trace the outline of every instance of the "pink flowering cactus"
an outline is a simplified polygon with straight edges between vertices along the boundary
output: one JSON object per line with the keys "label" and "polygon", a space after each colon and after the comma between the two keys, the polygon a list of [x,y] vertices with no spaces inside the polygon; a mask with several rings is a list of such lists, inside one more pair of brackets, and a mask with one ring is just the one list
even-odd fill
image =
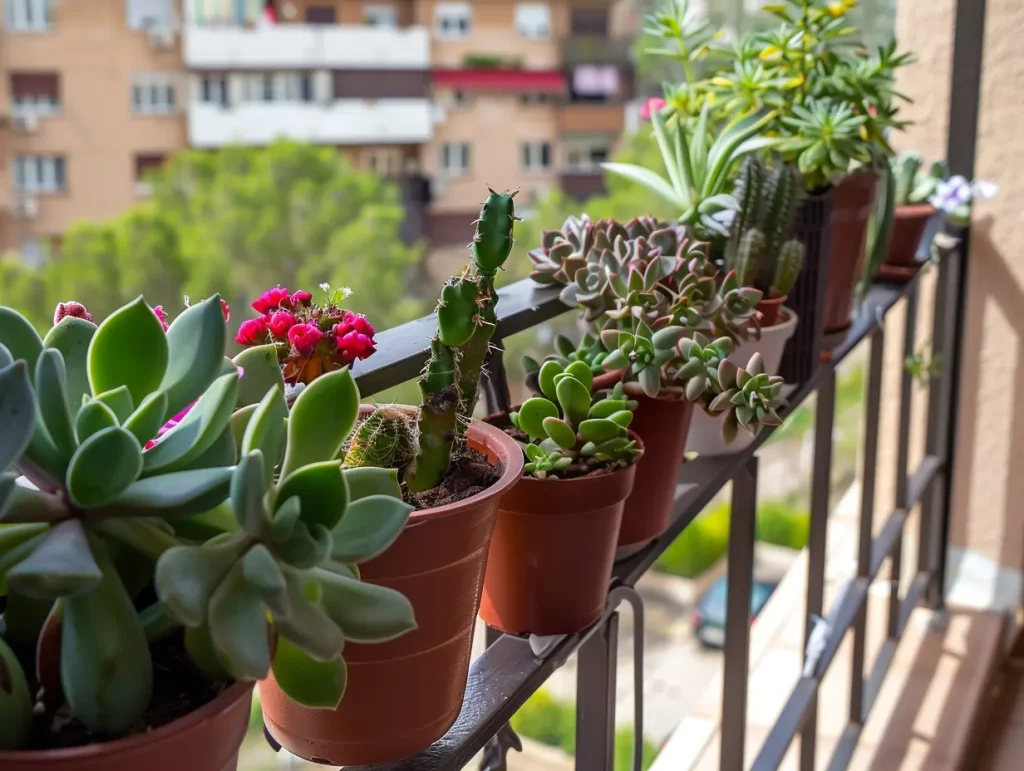
{"label": "pink flowering cactus", "polygon": [[324,305],[314,303],[311,293],[302,290],[292,293],[279,286],[268,290],[251,304],[260,317],[242,321],[234,341],[246,347],[273,344],[277,350],[285,381],[290,384],[307,384],[323,373],[338,369],[368,357],[375,352],[374,328],[364,316],[338,307],[338,303],[348,296],[349,290],[331,290],[327,285],[321,285],[329,297]]}

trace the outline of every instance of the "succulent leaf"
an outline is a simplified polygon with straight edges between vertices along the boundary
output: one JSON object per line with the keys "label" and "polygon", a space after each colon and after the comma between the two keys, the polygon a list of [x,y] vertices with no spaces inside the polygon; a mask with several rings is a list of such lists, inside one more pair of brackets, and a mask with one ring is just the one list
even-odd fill
{"label": "succulent leaf", "polygon": [[547,436],[544,425],[544,421],[549,418],[559,418],[559,413],[557,407],[547,399],[539,397],[533,397],[524,402],[518,413],[518,427],[530,437],[535,438]]}
{"label": "succulent leaf", "polygon": [[347,664],[340,656],[325,662],[316,661],[287,639],[279,637],[274,655],[272,666],[275,682],[289,698],[309,708],[330,710],[337,709],[345,692],[347,683]]}
{"label": "succulent leaf", "polygon": [[349,491],[341,469],[341,460],[336,460],[310,464],[297,469],[282,480],[278,489],[279,500],[286,500],[294,496],[298,498],[301,505],[302,519],[309,527],[318,524],[329,530],[333,529],[341,520],[349,503]]}
{"label": "succulent leaf", "polygon": [[52,349],[60,352],[63,358],[66,370],[66,382],[69,404],[73,410],[82,403],[83,397],[92,396],[88,378],[88,349],[96,330],[96,325],[84,319],[68,316],[63,319],[48,332],[43,340],[43,349]]}
{"label": "succulent leaf", "polygon": [[[223,363],[226,338],[226,325],[219,295],[216,294],[189,307],[174,320],[165,335],[161,330],[161,337],[165,337],[167,350],[166,373],[162,367],[159,388],[167,393],[168,401],[165,419],[169,419],[198,398],[218,377]],[[133,392],[133,398],[136,404],[141,404],[141,397]]]}
{"label": "succulent leaf", "polygon": [[335,459],[354,426],[358,415],[359,392],[349,370],[345,367],[317,378],[303,390],[293,405],[288,422],[288,438],[286,454],[281,471],[282,478],[306,464]]}
{"label": "succulent leaf", "polygon": [[8,572],[7,579],[12,589],[25,596],[36,599],[49,600],[83,594],[92,590],[101,582],[102,574],[92,554],[84,528],[79,520],[67,520],[53,526],[32,554]]}
{"label": "succulent leaf", "polygon": [[257,680],[265,678],[271,663],[270,647],[267,630],[266,614],[259,590],[245,579],[243,563],[239,562],[227,574],[213,593],[209,603],[209,629],[214,646],[222,656],[225,667],[234,678],[240,680]]}
{"label": "succulent leaf", "polygon": [[346,639],[360,643],[375,643],[389,641],[417,628],[413,607],[406,597],[393,589],[359,581],[319,569],[316,573],[322,589],[321,602],[326,613],[341,629]]}
{"label": "succulent leaf", "polygon": [[14,361],[22,360],[26,362],[29,379],[34,375],[37,359],[42,350],[43,343],[35,329],[22,315],[12,309],[0,306],[0,341],[5,347]]}
{"label": "succulent leaf", "polygon": [[[305,584],[298,575],[288,572],[286,576],[288,602],[291,610],[287,618],[274,617],[274,623],[278,633],[316,661],[326,662],[337,658],[342,650],[345,638],[339,627],[331,620],[319,603],[320,584],[312,581]],[[316,596],[316,602],[306,593],[312,591]]]}
{"label": "succulent leaf", "polygon": [[346,469],[342,471],[348,488],[351,501],[355,501],[373,495],[384,495],[399,499],[403,496],[398,479],[398,470],[368,467],[353,469]]}
{"label": "succulent leaf", "polygon": [[542,394],[551,401],[555,401],[557,398],[555,390],[555,378],[565,371],[563,366],[557,362],[553,361],[547,361],[541,366],[538,377],[538,383]]}
{"label": "succulent leaf", "polygon": [[123,427],[131,433],[143,444],[156,437],[159,430],[164,424],[164,416],[167,410],[167,394],[161,390],[148,395],[127,419],[122,422]]}
{"label": "succulent leaf", "polygon": [[339,523],[332,530],[333,541],[332,558],[343,563],[359,564],[379,555],[397,539],[405,525],[414,507],[399,499],[384,495],[372,495],[352,502]]}
{"label": "succulent leaf", "polygon": [[29,364],[25,361],[15,361],[0,370],[0,425],[4,426],[0,434],[0,471],[5,470],[13,465],[25,452],[32,440],[36,427],[36,410],[35,397],[30,384],[28,372]]}
{"label": "succulent leaf", "polygon": [[170,520],[206,512],[228,498],[232,476],[232,468],[215,467],[177,472],[141,479],[130,485],[111,505],[114,510],[123,510],[126,514],[138,516],[151,515]]}
{"label": "succulent leaf", "polygon": [[143,466],[142,451],[138,441],[133,435],[118,426],[101,430],[86,439],[75,452],[68,465],[65,482],[67,493],[74,504],[83,508],[96,508],[114,501],[140,476]]}
{"label": "succulent leaf", "polygon": [[284,380],[275,344],[269,344],[247,348],[231,360],[235,366],[243,371],[239,381],[237,408],[260,403],[270,391],[279,387],[284,392]]}
{"label": "succulent leaf", "polygon": [[240,443],[240,452],[243,457],[255,450],[262,452],[263,466],[263,486],[268,487],[273,479],[273,474],[277,461],[281,457],[286,431],[286,422],[288,411],[283,392],[283,387],[275,385],[261,400],[248,423]]}
{"label": "succulent leaf", "polygon": [[577,441],[576,433],[572,426],[557,417],[544,417],[542,427],[545,434],[557,443],[562,448],[568,450],[572,449],[575,445]]}
{"label": "succulent leaf", "polygon": [[33,701],[26,676],[15,654],[1,638],[0,641],[0,713],[5,717],[0,723],[0,750],[6,751],[22,749],[29,741],[33,719]]}
{"label": "succulent leaf", "polygon": [[160,322],[149,306],[141,298],[117,310],[99,325],[89,347],[88,356],[88,374],[92,393],[100,394],[124,385],[129,392],[133,403],[140,404],[145,397],[160,387],[168,364],[168,341]]}
{"label": "succulent leaf", "polygon": [[218,543],[208,543],[201,546],[181,546],[170,549],[163,554],[157,563],[155,573],[155,584],[159,598],[173,615],[188,626],[197,626],[206,620],[209,603],[214,592],[245,551],[246,541],[238,537]]}

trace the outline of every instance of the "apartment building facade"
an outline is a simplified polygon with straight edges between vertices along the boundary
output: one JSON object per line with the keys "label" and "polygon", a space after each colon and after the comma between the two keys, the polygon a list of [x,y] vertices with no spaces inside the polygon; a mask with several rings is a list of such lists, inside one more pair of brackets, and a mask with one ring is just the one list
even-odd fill
{"label": "apartment building facade", "polygon": [[522,206],[555,186],[581,198],[600,188],[599,167],[622,132],[626,103],[633,94],[628,45],[637,25],[626,0],[461,0],[5,0],[0,40],[0,251],[18,251],[27,262],[38,262],[58,249],[61,236],[75,221],[114,217],[147,196],[146,173],[186,146],[212,151],[233,143],[262,145],[281,137],[336,147],[355,165],[398,179],[406,207],[408,237],[427,236],[438,249],[466,241],[466,223],[474,218],[484,185],[522,188]]}

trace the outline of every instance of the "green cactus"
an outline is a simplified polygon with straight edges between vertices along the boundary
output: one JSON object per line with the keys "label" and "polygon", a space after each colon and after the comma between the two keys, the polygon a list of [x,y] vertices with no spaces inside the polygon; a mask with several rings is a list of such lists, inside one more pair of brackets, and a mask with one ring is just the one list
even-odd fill
{"label": "green cactus", "polygon": [[779,294],[788,295],[792,289],[804,264],[806,250],[804,244],[796,239],[793,239],[785,242],[782,246],[776,266],[776,270],[772,285]]}
{"label": "green cactus", "polygon": [[415,439],[414,422],[406,412],[391,406],[381,406],[371,416],[361,423],[353,435],[343,463],[345,468],[375,467],[382,468],[403,468],[415,455]]}
{"label": "green cactus", "polygon": [[[11,639],[40,634],[40,622],[59,626],[56,656],[38,655],[40,682],[59,683],[71,714],[93,732],[114,737],[134,731],[151,702],[153,682],[150,642],[186,626],[185,651],[215,653],[197,664],[203,671],[252,681],[266,676],[269,669],[267,609],[275,619],[278,655],[305,665],[311,656],[337,672],[341,639],[388,639],[414,626],[408,603],[400,595],[356,582],[348,565],[377,554],[398,534],[411,507],[392,497],[399,495],[397,472],[367,468],[341,474],[337,454],[355,422],[360,396],[347,369],[324,376],[302,392],[289,419],[280,384],[257,404],[236,412],[240,373],[223,355],[226,332],[219,296],[187,308],[166,332],[141,297],[96,326],[80,318],[63,318],[42,340],[19,313],[0,307],[0,582],[8,596]],[[25,698],[0,687],[0,748],[24,746]],[[138,613],[135,606],[140,588],[152,583],[159,601]],[[306,598],[306,585],[315,580],[322,584],[320,607]],[[5,647],[0,645],[0,669],[19,682]],[[28,607],[38,616],[34,631],[13,610]],[[295,687],[291,696],[310,706],[324,706]],[[15,483],[19,472],[35,487]],[[289,676],[286,660],[279,681]]]}
{"label": "green cactus", "polygon": [[939,183],[948,179],[950,175],[948,165],[941,161],[934,163],[925,170],[923,157],[918,152],[906,152],[889,159],[891,170],[894,176],[894,198],[896,206],[925,204],[934,195]]}
{"label": "green cactus", "polygon": [[604,399],[596,399],[592,393],[593,379],[589,366],[582,362],[575,362],[564,368],[556,362],[546,362],[541,369],[541,386],[544,395],[527,399],[517,412],[509,413],[511,423],[529,436],[529,441],[524,447],[526,458],[525,473],[539,479],[554,478],[574,465],[592,459],[610,468],[624,467],[638,459],[643,453],[629,437],[628,431],[637,403],[626,398],[620,384]]}
{"label": "green cactus", "polygon": [[762,260],[764,260],[767,243],[764,233],[754,228],[750,228],[744,232],[739,239],[734,259],[734,268],[737,273],[738,280],[745,286],[753,285],[757,279],[758,275],[762,268]]}
{"label": "green cactus", "polygon": [[509,255],[513,244],[514,202],[515,192],[498,193],[492,190],[482,206],[471,248],[473,259],[461,276],[450,280],[442,291],[438,309],[438,333],[431,344],[431,355],[419,382],[422,398],[418,423],[419,434],[417,451],[413,463],[405,470],[404,481],[414,493],[436,488],[449,467],[453,453],[463,446],[465,429],[476,405],[479,380],[497,324],[495,309],[497,295],[494,286],[495,275]]}

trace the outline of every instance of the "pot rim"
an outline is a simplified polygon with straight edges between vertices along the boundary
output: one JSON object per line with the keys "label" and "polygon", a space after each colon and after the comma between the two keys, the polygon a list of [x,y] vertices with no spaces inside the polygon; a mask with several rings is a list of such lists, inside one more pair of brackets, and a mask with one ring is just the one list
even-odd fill
{"label": "pot rim", "polygon": [[904,219],[919,218],[928,219],[936,212],[936,208],[929,203],[923,203],[921,204],[904,204],[898,205],[895,209],[895,215]]}
{"label": "pot rim", "polygon": [[108,742],[97,742],[77,747],[43,750],[0,751],[0,764],[21,763],[15,768],[29,768],[36,763],[72,762],[78,759],[100,755],[114,755],[132,750],[145,744],[152,744],[171,740],[174,736],[186,733],[201,723],[214,719],[227,710],[248,692],[253,690],[257,683],[235,682],[212,700],[198,709],[159,728]]}
{"label": "pot rim", "polygon": [[[798,314],[792,309],[787,306],[782,306],[779,311],[780,315],[780,321],[773,325],[761,328],[762,338],[769,332],[773,335],[784,334],[792,334],[791,330],[795,328],[799,320]],[[756,344],[760,341],[754,340],[744,342],[748,342]]]}
{"label": "pot rim", "polygon": [[[462,513],[504,493],[521,478],[524,463],[523,452],[516,441],[502,431],[479,420],[472,418],[467,431],[467,436],[476,435],[476,439],[489,448],[493,448],[495,444],[503,445],[509,457],[509,461],[503,468],[500,456],[496,465],[500,471],[499,479],[492,485],[474,495],[456,502],[426,509],[417,509],[410,513],[406,527],[419,523]],[[401,404],[391,405],[370,405],[364,404],[359,406],[361,414],[371,412],[378,407],[388,406],[397,407],[409,412],[418,413],[419,407]],[[495,451],[496,456],[501,454]]]}

